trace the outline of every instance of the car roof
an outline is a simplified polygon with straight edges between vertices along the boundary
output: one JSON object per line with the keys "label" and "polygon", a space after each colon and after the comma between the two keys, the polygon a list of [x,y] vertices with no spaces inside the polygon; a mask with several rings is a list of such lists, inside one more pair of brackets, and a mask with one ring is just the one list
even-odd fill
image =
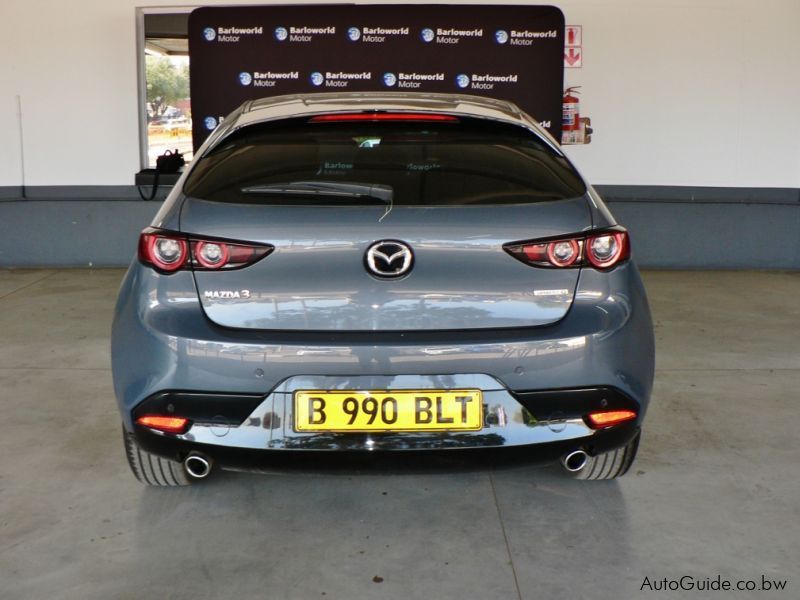
{"label": "car roof", "polygon": [[284,95],[247,101],[227,117],[204,145],[206,152],[234,131],[255,124],[276,120],[341,112],[394,111],[406,111],[440,113],[500,121],[524,127],[537,133],[560,153],[555,142],[546,131],[513,103],[508,101],[463,94],[420,93],[408,92],[339,92]]}

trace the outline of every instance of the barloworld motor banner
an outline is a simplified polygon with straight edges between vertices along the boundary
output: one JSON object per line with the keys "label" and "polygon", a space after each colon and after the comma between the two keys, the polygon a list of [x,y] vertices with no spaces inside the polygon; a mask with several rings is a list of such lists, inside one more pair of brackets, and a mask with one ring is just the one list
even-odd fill
{"label": "barloworld motor banner", "polygon": [[512,100],[546,127],[557,140],[561,135],[564,35],[564,14],[553,6],[402,5],[297,5],[293,6],[205,7],[192,11],[189,21],[190,72],[194,147],[195,151],[224,117],[246,100],[292,93],[380,91],[462,93]]}

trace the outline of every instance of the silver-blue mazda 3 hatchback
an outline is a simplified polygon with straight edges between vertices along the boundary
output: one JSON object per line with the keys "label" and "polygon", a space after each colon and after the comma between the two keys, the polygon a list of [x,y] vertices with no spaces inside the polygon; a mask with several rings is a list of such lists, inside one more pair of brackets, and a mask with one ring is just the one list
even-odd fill
{"label": "silver-blue mazda 3 hatchback", "polygon": [[113,374],[128,460],[136,477],[148,485],[180,486],[207,476],[213,468],[255,468],[276,457],[353,452],[388,453],[514,447],[533,458],[560,459],[566,471],[581,479],[609,479],[625,474],[634,459],[653,381],[654,343],[650,313],[627,234],[539,124],[510,103],[469,96],[365,93],[283,96],[243,104],[212,133],[139,240],[138,255],[123,279],[112,335]]}

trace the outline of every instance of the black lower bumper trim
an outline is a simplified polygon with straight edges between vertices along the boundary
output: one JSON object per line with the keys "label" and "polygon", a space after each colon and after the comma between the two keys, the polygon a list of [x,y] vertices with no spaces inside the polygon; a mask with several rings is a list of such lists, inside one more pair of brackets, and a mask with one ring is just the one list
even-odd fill
{"label": "black lower bumper trim", "polygon": [[148,414],[163,415],[173,415],[187,418],[191,421],[197,423],[213,423],[238,426],[251,414],[264,399],[264,395],[220,393],[212,392],[176,391],[167,390],[159,392],[148,397],[135,407],[133,411],[133,420]]}
{"label": "black lower bumper trim", "polygon": [[632,422],[596,432],[590,438],[517,446],[506,446],[487,448],[465,448],[441,450],[436,449],[426,450],[332,451],[318,450],[252,449],[196,443],[161,434],[136,426],[134,434],[138,443],[144,450],[163,457],[181,462],[191,453],[199,453],[212,459],[216,464],[225,469],[251,471],[276,470],[280,471],[345,472],[372,470],[380,472],[448,470],[452,469],[501,468],[556,461],[569,452],[581,448],[592,456],[624,446],[639,433],[639,427]]}
{"label": "black lower bumper trim", "polygon": [[581,418],[591,412],[609,410],[632,410],[641,416],[641,407],[639,403],[617,388],[606,386],[600,386],[589,388],[563,389],[512,392],[513,397],[528,410],[538,420],[542,421]]}

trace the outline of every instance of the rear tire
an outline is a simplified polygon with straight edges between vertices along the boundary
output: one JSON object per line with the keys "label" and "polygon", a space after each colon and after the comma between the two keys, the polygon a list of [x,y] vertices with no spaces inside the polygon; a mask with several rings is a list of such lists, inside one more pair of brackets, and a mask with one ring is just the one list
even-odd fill
{"label": "rear tire", "polygon": [[127,460],[133,474],[141,482],[149,486],[162,487],[178,487],[191,485],[192,481],[181,463],[160,457],[141,449],[132,434],[128,433],[123,426],[123,436]]}
{"label": "rear tire", "polygon": [[588,457],[585,466],[576,472],[568,472],[573,478],[583,480],[609,480],[623,476],[630,468],[637,454],[640,437],[640,433],[625,446],[611,451]]}

